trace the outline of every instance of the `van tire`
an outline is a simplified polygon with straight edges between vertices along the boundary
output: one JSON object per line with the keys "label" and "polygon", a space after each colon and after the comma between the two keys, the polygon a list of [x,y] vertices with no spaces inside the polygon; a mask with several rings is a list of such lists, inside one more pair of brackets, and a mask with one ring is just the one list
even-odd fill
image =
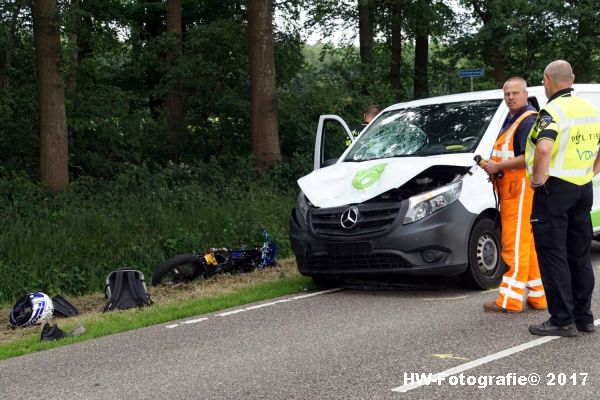
{"label": "van tire", "polygon": [[495,225],[494,221],[488,218],[481,218],[476,221],[471,231],[468,244],[468,265],[467,269],[461,276],[463,283],[467,288],[476,289],[488,289],[498,287],[502,277],[506,270],[506,266],[502,260],[501,253],[501,236],[500,231]]}

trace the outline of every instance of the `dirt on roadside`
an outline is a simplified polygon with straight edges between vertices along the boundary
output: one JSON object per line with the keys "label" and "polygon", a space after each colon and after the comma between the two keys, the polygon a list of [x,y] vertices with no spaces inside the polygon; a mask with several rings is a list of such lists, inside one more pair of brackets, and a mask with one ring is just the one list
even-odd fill
{"label": "dirt on roadside", "polygon": [[[208,297],[228,293],[243,287],[258,283],[273,281],[280,278],[299,276],[294,259],[280,260],[276,267],[257,270],[252,272],[234,275],[217,275],[206,280],[198,279],[193,282],[172,287],[160,286],[147,288],[155,304],[163,304],[201,297]],[[66,321],[77,323],[92,320],[101,313],[106,302],[103,291],[78,297],[64,296],[78,308],[81,314],[79,316],[66,319],[53,318],[52,323],[58,323]],[[0,344],[9,342],[22,337],[29,336],[33,332],[41,333],[41,326],[12,329],[8,321],[11,305],[0,306]]]}

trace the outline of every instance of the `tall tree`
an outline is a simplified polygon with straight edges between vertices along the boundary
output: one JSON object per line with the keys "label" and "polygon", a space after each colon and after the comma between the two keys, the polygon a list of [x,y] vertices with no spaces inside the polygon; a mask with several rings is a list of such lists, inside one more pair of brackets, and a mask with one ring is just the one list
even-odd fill
{"label": "tall tree", "polygon": [[[170,87],[165,100],[165,106],[170,134],[171,144],[171,159],[178,159],[180,153],[183,140],[184,130],[184,119],[185,119],[183,98],[181,92],[179,79],[176,77],[170,81]],[[166,27],[167,35],[170,35],[174,41],[174,46],[170,46],[167,52],[166,57],[167,68],[172,71],[176,69],[177,63],[182,51],[182,7],[181,0],[167,0],[166,5]]]}
{"label": "tall tree", "polygon": [[360,54],[360,59],[363,64],[371,64],[373,61],[372,49],[373,41],[373,28],[371,19],[372,1],[370,0],[358,0],[358,19]]}
{"label": "tall tree", "polygon": [[14,5],[14,8],[12,12],[9,35],[6,42],[5,47],[5,55],[3,64],[0,70],[0,91],[8,88],[9,84],[9,80],[8,76],[10,68],[11,68],[13,47],[16,40],[18,25],[18,17],[21,11],[22,5],[20,1],[21,0],[17,0]]}
{"label": "tall tree", "polygon": [[[141,59],[148,53],[153,46],[156,38],[165,32],[165,18],[164,14],[165,10],[162,0],[136,0],[133,4],[135,18],[134,23],[139,25],[134,27],[133,31],[138,33],[138,38],[133,43],[135,55],[134,56]],[[151,114],[155,119],[159,118],[163,109],[164,96],[157,95],[153,92],[161,79],[161,73],[158,63],[151,63],[148,65],[144,65],[144,84],[149,92],[148,99],[148,106]]]}
{"label": "tall tree", "polygon": [[391,52],[390,75],[390,81],[394,95],[395,100],[399,102],[402,100],[401,73],[402,34],[403,6],[403,0],[394,0],[390,2],[391,30]]}
{"label": "tall tree", "polygon": [[429,22],[426,17],[421,14],[416,21],[415,44],[414,78],[414,98],[417,99],[427,97],[429,93],[428,82],[429,41]]}
{"label": "tall tree", "polygon": [[508,29],[510,25],[509,18],[514,6],[511,2],[506,2],[502,0],[468,0],[467,2],[474,10],[475,16],[479,18],[483,24],[483,26],[479,33],[482,38],[485,42],[482,53],[485,62],[493,68],[493,77],[496,84],[499,88],[503,84],[505,77],[506,59],[507,59],[505,42],[508,35]]}
{"label": "tall tree", "polygon": [[63,74],[61,68],[60,27],[60,20],[55,0],[33,0],[32,9],[37,78],[39,117],[40,147],[40,181],[56,192],[66,188],[69,182],[68,167],[68,146],[67,123],[65,107],[65,94]]}
{"label": "tall tree", "polygon": [[571,26],[575,27],[576,36],[575,40],[571,41],[567,59],[571,61],[575,72],[577,81],[581,83],[587,83],[591,82],[599,64],[597,56],[594,62],[593,54],[600,50],[600,26],[597,21],[600,17],[600,1],[596,0],[574,0],[566,2],[568,12],[571,13],[573,17]]}
{"label": "tall tree", "polygon": [[280,146],[278,132],[278,112],[276,84],[276,74],[274,58],[272,14],[272,0],[248,0],[248,27],[250,72],[251,84],[251,121],[252,151],[259,169],[263,169],[272,166],[280,157]]}

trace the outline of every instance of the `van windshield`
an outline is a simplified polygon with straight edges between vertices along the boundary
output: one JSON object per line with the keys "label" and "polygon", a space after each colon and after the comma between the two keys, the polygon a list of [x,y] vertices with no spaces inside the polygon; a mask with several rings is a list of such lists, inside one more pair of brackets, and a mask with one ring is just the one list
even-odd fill
{"label": "van windshield", "polygon": [[344,161],[365,161],[375,159],[408,156],[423,156],[456,153],[466,153],[474,150],[482,138],[502,99],[486,100],[436,104],[390,111],[380,115],[352,146]]}

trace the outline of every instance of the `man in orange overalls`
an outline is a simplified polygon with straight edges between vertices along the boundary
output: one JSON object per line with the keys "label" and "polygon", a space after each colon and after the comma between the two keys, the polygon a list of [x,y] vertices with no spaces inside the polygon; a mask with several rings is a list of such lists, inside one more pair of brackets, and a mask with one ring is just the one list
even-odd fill
{"label": "man in orange overalls", "polygon": [[537,112],[528,102],[527,84],[523,78],[514,77],[507,80],[503,86],[504,100],[509,109],[509,114],[495,143],[491,159],[483,168],[489,174],[499,198],[500,213],[502,233],[502,258],[509,268],[502,279],[497,300],[484,303],[484,310],[490,312],[521,312],[523,308],[523,300],[525,296],[529,305],[535,309],[547,309],[546,299],[540,275],[530,220],[532,206],[533,192],[526,179],[525,145],[528,135],[536,119]]}

